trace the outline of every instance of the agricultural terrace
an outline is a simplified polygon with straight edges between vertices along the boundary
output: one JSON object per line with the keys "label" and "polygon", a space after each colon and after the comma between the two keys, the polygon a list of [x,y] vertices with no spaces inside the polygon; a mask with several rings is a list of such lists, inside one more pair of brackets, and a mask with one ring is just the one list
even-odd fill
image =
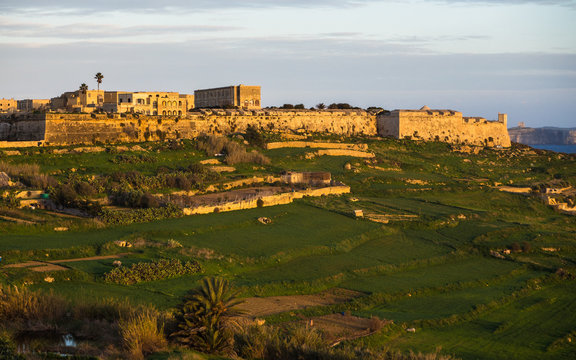
{"label": "agricultural terrace", "polygon": [[[171,311],[207,275],[228,279],[246,301],[243,306],[271,326],[318,326],[337,347],[349,346],[388,351],[437,353],[464,359],[572,359],[576,351],[576,282],[576,218],[553,210],[534,194],[515,194],[498,191],[500,185],[532,187],[556,181],[576,187],[576,157],[515,145],[509,149],[478,149],[477,153],[438,142],[415,142],[405,140],[309,136],[308,140],[367,144],[372,157],[310,155],[316,148],[253,148],[251,144],[241,155],[213,158],[216,150],[200,140],[93,146],[84,148],[22,148],[0,153],[0,172],[5,172],[24,190],[45,190],[63,208],[77,208],[78,214],[16,207],[18,200],[6,194],[0,209],[0,227],[1,283],[52,293],[78,302],[95,298],[127,299],[132,305],[151,305],[160,311]],[[177,192],[192,195],[223,187],[226,182],[253,177],[277,176],[285,171],[330,171],[332,179],[350,186],[351,194],[301,198],[290,204],[183,217],[179,208],[158,202],[159,195]],[[163,259],[178,265],[161,278],[133,277],[130,284],[118,283],[119,274],[110,275],[119,265],[130,271],[144,265],[167,266]],[[377,316],[383,325],[365,333],[366,321]],[[275,134],[265,134],[267,141],[279,140]],[[215,171],[212,166],[227,166],[229,171]],[[362,210],[364,217],[355,217],[353,210]],[[243,148],[242,140],[228,140]],[[267,186],[271,184],[251,184],[243,187]],[[13,192],[15,187],[4,186],[4,191]]]}

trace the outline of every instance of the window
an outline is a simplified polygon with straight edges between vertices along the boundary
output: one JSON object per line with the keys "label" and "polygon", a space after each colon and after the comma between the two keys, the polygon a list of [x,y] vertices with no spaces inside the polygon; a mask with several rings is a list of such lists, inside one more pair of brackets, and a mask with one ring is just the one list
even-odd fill
{"label": "window", "polygon": [[179,101],[179,104],[177,105],[182,106],[182,101]]}
{"label": "window", "polygon": [[165,116],[166,115],[166,111],[164,110],[162,114],[163,115]]}
{"label": "window", "polygon": [[162,106],[166,106],[166,101],[163,101],[162,104]]}

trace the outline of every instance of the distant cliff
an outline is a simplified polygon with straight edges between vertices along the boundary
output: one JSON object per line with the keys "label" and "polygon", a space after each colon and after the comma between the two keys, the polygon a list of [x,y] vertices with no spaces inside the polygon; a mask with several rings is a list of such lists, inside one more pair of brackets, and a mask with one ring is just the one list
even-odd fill
{"label": "distant cliff", "polygon": [[539,128],[519,127],[516,127],[508,129],[510,138],[511,141],[528,145],[544,145],[548,144],[561,145],[572,145],[576,144],[576,128],[567,128],[545,127]]}

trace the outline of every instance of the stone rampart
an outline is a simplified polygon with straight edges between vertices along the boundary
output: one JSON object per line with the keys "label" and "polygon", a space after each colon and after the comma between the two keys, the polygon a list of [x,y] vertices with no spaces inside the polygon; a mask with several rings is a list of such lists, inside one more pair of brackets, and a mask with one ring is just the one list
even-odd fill
{"label": "stone rampart", "polygon": [[[43,142],[44,145],[65,145],[152,141],[168,139],[190,139],[202,134],[228,134],[245,131],[249,126],[282,133],[323,133],[350,136],[358,135],[367,136],[378,135],[417,139],[492,146],[499,145],[506,147],[510,144],[505,121],[487,121],[481,118],[464,118],[461,113],[449,110],[397,110],[374,115],[362,110],[332,110],[322,111],[304,110],[292,111],[267,109],[250,111],[232,110],[201,110],[182,117],[133,115],[125,114],[61,114],[57,113],[35,114],[0,120],[0,142],[29,141]],[[314,143],[301,142],[297,144],[312,147],[317,147]]]}
{"label": "stone rampart", "polygon": [[483,146],[500,146],[507,147],[511,145],[505,121],[489,121],[483,118],[464,118],[460,112],[449,110],[396,110],[391,112],[381,112],[377,117],[378,134],[385,136],[391,136],[402,139],[406,138],[418,140],[437,141]]}
{"label": "stone rampart", "polygon": [[63,145],[149,141],[168,139],[192,138],[202,134],[227,134],[244,131],[250,126],[273,131],[288,132],[296,131],[329,133],[344,135],[376,135],[376,120],[374,116],[362,111],[353,111],[208,111],[193,113],[185,117],[134,116],[130,115],[125,116],[100,114],[60,114],[52,113],[31,115],[25,118],[9,122],[0,120],[0,141],[42,140],[47,145]]}

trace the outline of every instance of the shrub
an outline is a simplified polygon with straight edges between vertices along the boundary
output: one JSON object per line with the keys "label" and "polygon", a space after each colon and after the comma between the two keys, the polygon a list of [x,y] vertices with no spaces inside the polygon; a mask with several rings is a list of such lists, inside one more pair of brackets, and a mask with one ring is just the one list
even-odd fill
{"label": "shrub", "polygon": [[113,158],[109,160],[116,164],[122,164],[124,163],[129,164],[148,163],[152,163],[156,161],[157,160],[153,157],[147,154],[120,154],[122,155],[117,155]]}
{"label": "shrub", "polygon": [[64,206],[70,206],[77,199],[78,195],[75,189],[71,185],[67,184],[62,184],[53,189],[51,196],[55,202]]}
{"label": "shrub", "polygon": [[17,353],[16,347],[11,338],[7,333],[0,333],[0,359],[7,360],[24,360],[25,358]]}
{"label": "shrub", "polygon": [[4,162],[0,162],[0,172],[4,172],[11,177],[19,180],[27,186],[37,188],[47,189],[50,186],[54,186],[58,183],[53,177],[41,173],[39,165],[35,164],[12,164]]}
{"label": "shrub", "polygon": [[251,125],[247,127],[245,134],[245,138],[248,142],[250,145],[261,148],[265,148],[266,142],[262,134],[258,131],[256,127],[252,125]]}
{"label": "shrub", "polygon": [[228,281],[220,278],[204,278],[200,288],[195,290],[182,306],[176,317],[177,325],[179,330],[172,334],[180,343],[204,352],[214,353],[229,354],[233,353],[233,337],[228,325],[228,318],[237,312],[232,308],[241,302],[235,298],[236,294],[230,287]]}
{"label": "shrub", "polygon": [[200,272],[202,267],[195,261],[190,261],[183,263],[179,260],[173,259],[169,260],[163,259],[158,261],[147,263],[138,263],[134,264],[130,267],[118,267],[105,274],[104,278],[106,282],[115,283],[125,285],[130,285],[138,283],[177,277],[182,275],[193,274]]}
{"label": "shrub", "polygon": [[86,197],[95,195],[97,192],[95,188],[87,182],[81,181],[76,184],[75,189],[78,195]]}
{"label": "shrub", "polygon": [[230,165],[242,163],[250,163],[250,162],[264,165],[270,163],[269,159],[263,155],[255,151],[247,153],[245,147],[240,144],[223,137],[211,135],[200,140],[197,144],[198,149],[206,152],[210,156],[221,153],[225,155],[225,162]]}
{"label": "shrub", "polygon": [[154,196],[148,193],[141,195],[140,202],[140,207],[145,208],[158,208],[160,205],[158,199]]}
{"label": "shrub", "polygon": [[9,192],[4,195],[0,197],[0,205],[6,206],[6,207],[14,209],[20,207],[20,199],[16,197],[15,193]]}
{"label": "shrub", "polygon": [[132,359],[143,359],[147,355],[162,350],[168,345],[164,333],[164,327],[157,315],[149,311],[133,315],[126,319],[121,319],[118,324],[120,333],[124,346]]}
{"label": "shrub", "polygon": [[183,211],[174,205],[169,204],[165,207],[142,209],[135,209],[128,211],[116,211],[104,209],[98,214],[98,218],[103,222],[109,225],[125,225],[142,222],[147,222],[169,218],[180,217],[184,216]]}
{"label": "shrub", "polygon": [[54,328],[56,323],[63,318],[68,309],[68,303],[62,298],[51,293],[43,293],[30,291],[26,288],[10,287],[0,287],[0,323],[26,324],[29,326],[32,324],[39,328]]}

